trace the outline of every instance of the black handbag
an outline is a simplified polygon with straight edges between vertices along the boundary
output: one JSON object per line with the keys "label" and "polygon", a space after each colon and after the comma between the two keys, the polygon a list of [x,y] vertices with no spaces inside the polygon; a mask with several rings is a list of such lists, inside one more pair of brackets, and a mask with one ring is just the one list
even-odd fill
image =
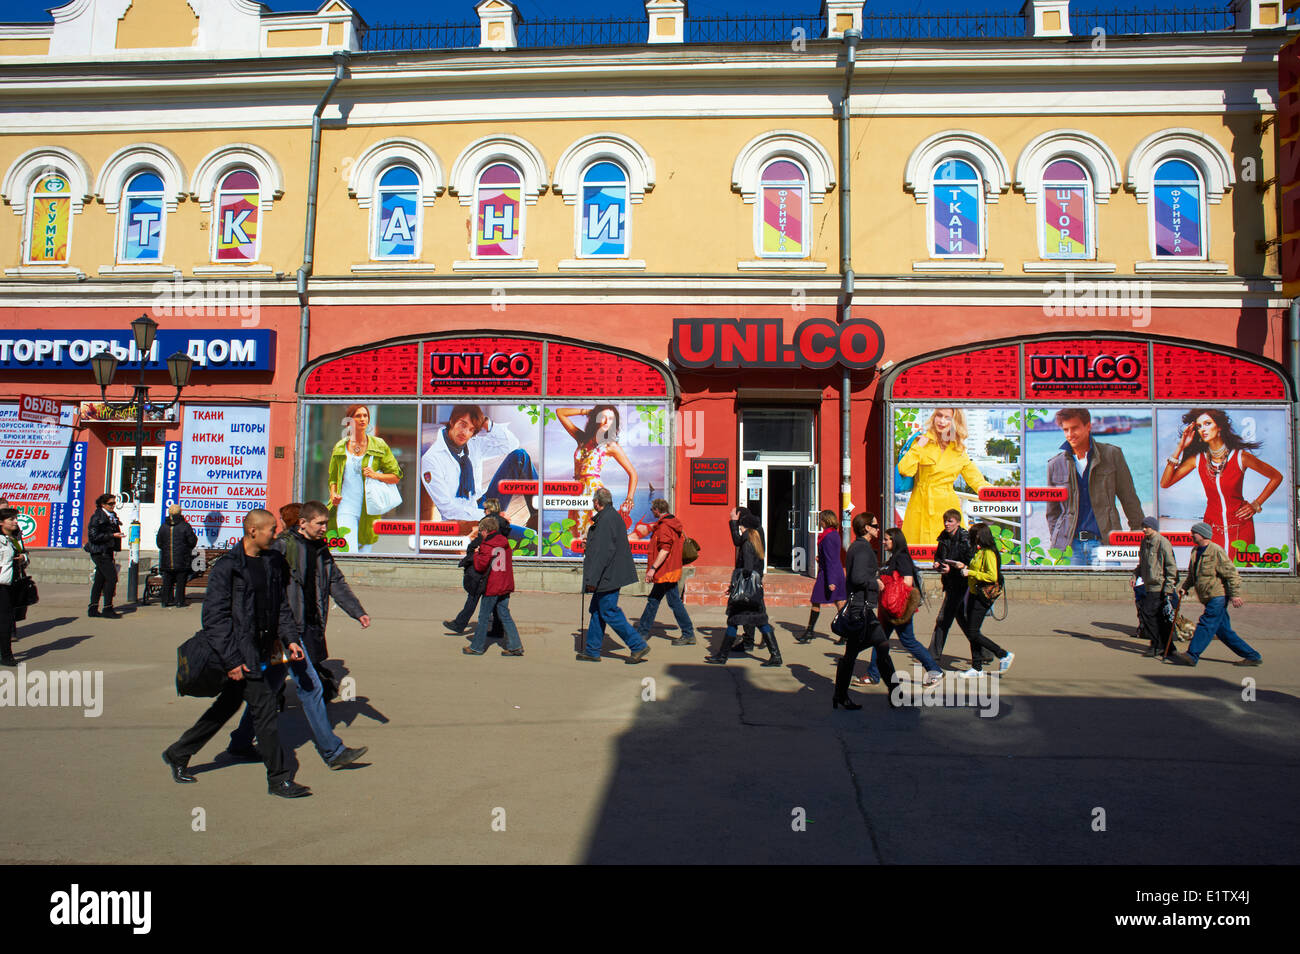
{"label": "black handbag", "polygon": [[863,632],[867,626],[869,612],[866,602],[866,597],[863,592],[859,591],[850,594],[848,601],[843,608],[839,610],[830,625],[831,631],[837,636],[845,639]]}
{"label": "black handbag", "polygon": [[728,601],[731,608],[740,610],[760,608],[763,604],[763,592],[762,575],[756,571],[746,571],[742,568],[737,568],[733,571],[728,592]]}
{"label": "black handbag", "polygon": [[39,592],[36,582],[25,574],[16,579],[12,586],[12,601],[14,606],[25,608],[39,603]]}
{"label": "black handbag", "polygon": [[218,695],[224,686],[227,676],[208,639],[200,630],[177,649],[177,668],[175,680],[177,694],[183,696],[210,697]]}

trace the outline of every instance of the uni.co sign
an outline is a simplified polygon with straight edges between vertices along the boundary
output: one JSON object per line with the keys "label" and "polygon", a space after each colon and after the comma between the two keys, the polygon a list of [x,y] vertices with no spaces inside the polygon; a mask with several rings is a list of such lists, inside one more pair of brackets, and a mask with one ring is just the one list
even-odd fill
{"label": "uni.co sign", "polygon": [[441,351],[428,351],[430,383],[433,387],[449,390],[472,389],[487,385],[503,390],[517,389],[533,391],[536,387],[533,377],[534,362],[532,356],[525,352]]}
{"label": "uni.co sign", "polygon": [[814,318],[803,321],[795,329],[790,342],[784,341],[782,319],[747,319],[687,318],[674,320],[670,355],[675,365],[682,368],[827,368],[838,365],[857,370],[874,367],[883,355],[884,345],[883,331],[876,323],[867,319],[852,319],[840,324],[828,318]]}
{"label": "uni.co sign", "polygon": [[1124,353],[1114,355],[1105,353],[1093,356],[1078,354],[1043,354],[1030,356],[1030,386],[1044,391],[1058,386],[1071,388],[1092,383],[1106,387],[1121,386],[1141,390],[1144,384],[1142,363],[1136,355]]}

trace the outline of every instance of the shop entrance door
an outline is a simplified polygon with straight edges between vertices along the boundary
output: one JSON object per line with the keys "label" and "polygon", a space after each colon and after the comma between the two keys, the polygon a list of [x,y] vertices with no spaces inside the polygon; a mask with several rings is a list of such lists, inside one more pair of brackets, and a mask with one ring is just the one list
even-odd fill
{"label": "shop entrance door", "polygon": [[108,491],[119,497],[117,512],[126,536],[123,541],[124,549],[129,538],[129,526],[132,520],[137,518],[137,502],[134,487],[137,478],[139,488],[138,515],[141,525],[141,549],[146,550],[156,549],[156,536],[163,518],[159,480],[163,459],[164,447],[142,447],[142,455],[138,467],[133,448],[109,448],[109,478]]}
{"label": "shop entrance door", "polygon": [[760,518],[766,541],[766,568],[795,572],[811,577],[816,573],[815,551],[818,490],[816,465],[813,461],[813,415],[811,410],[784,408],[746,408],[741,413],[741,444],[743,460],[740,472],[739,502]]}

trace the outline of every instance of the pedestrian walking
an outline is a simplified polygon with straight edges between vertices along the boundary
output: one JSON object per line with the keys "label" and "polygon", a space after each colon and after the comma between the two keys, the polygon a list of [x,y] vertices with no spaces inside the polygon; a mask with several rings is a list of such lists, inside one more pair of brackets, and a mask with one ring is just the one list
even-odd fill
{"label": "pedestrian walking", "polygon": [[202,613],[203,630],[228,677],[219,695],[194,725],[161,754],[176,783],[192,783],[197,781],[188,770],[189,761],[246,702],[251,710],[267,775],[268,793],[292,799],[311,794],[310,789],[295,782],[287,766],[278,735],[276,693],[268,684],[265,671],[285,659],[305,660],[285,591],[288,569],[281,554],[270,549],[276,523],[273,513],[257,508],[244,515],[242,541],[217,560],[210,571]]}
{"label": "pedestrian walking", "polygon": [[[117,567],[114,554],[121,551],[124,534],[118,517],[115,512],[117,500],[114,495],[106,493],[96,498],[96,509],[88,522],[86,550],[90,555],[95,568],[95,574],[91,589],[88,617],[120,618],[113,605],[117,579]],[[103,610],[97,608],[102,594]]]}
{"label": "pedestrian walking", "polygon": [[968,590],[967,582],[953,564],[968,565],[973,555],[973,549],[968,531],[961,526],[961,512],[955,509],[949,509],[943,515],[944,529],[937,539],[934,567],[940,574],[943,600],[937,616],[929,650],[930,656],[940,663],[948,634],[953,623],[958,620],[962,612]]}
{"label": "pedestrian walking", "polygon": [[1171,637],[1174,615],[1171,603],[1178,580],[1178,572],[1172,545],[1160,532],[1157,517],[1145,516],[1142,523],[1143,541],[1139,549],[1138,562],[1130,581],[1136,591],[1142,590],[1138,609],[1142,625],[1151,642],[1144,657],[1167,658],[1171,650]]}
{"label": "pedestrian walking", "polygon": [[11,507],[0,508],[0,665],[15,666],[17,662],[12,651],[12,643],[16,635],[17,618],[15,600],[15,584],[19,581],[26,558],[20,541],[15,544],[18,528],[18,511]]}
{"label": "pedestrian walking", "polygon": [[814,638],[817,620],[822,606],[832,603],[839,611],[845,605],[847,590],[846,580],[842,557],[842,541],[838,528],[838,520],[834,511],[825,508],[819,515],[820,531],[817,542],[817,552],[818,568],[810,600],[812,605],[808,625],[802,633],[794,638],[797,643],[806,644]]}
{"label": "pedestrian walking", "polygon": [[169,504],[167,516],[157,533],[156,541],[159,552],[159,566],[162,579],[160,602],[162,607],[182,607],[186,605],[185,588],[191,569],[194,551],[197,545],[197,535],[183,514],[179,504]]}
{"label": "pedestrian walking", "polygon": [[741,541],[736,551],[734,568],[750,578],[757,577],[757,586],[752,600],[742,599],[733,585],[726,611],[727,623],[725,634],[714,654],[705,657],[706,664],[725,664],[736,640],[738,627],[747,626],[756,627],[763,635],[765,644],[769,652],[769,659],[762,663],[762,667],[778,667],[784,663],[767,613],[761,587],[765,564],[765,542],[759,518],[750,509],[738,509],[731,511],[729,523],[732,537]]}
{"label": "pedestrian walking", "polygon": [[1214,529],[1208,523],[1199,522],[1190,527],[1195,546],[1189,562],[1188,573],[1181,587],[1183,596],[1194,589],[1204,608],[1186,652],[1172,654],[1170,660],[1178,665],[1195,666],[1211,641],[1216,637],[1240,657],[1237,666],[1259,666],[1263,656],[1236,634],[1231,625],[1228,607],[1239,608],[1245,604],[1241,596],[1242,581],[1238,571],[1224,549],[1212,541]]}
{"label": "pedestrian walking", "polygon": [[[298,524],[282,532],[271,544],[271,550],[282,555],[288,572],[285,598],[291,610],[303,650],[303,658],[268,670],[268,682],[279,697],[286,677],[293,676],[300,705],[307,720],[318,754],[331,769],[339,769],[354,762],[367,752],[367,747],[347,747],[333,730],[325,704],[338,694],[333,674],[322,665],[328,654],[325,637],[330,598],[368,629],[370,619],[345,580],[324,540],[328,532],[329,511],[321,501],[311,501],[298,505]],[[256,761],[260,758],[253,744],[255,729],[253,714],[249,708],[233,733],[226,753],[237,760]]]}
{"label": "pedestrian walking", "polygon": [[[465,555],[458,564],[464,570],[462,583],[467,595],[465,604],[455,618],[444,622],[448,630],[447,635],[463,635],[467,629],[482,596],[486,582],[486,576],[475,569],[475,553],[485,538],[476,531],[467,546]],[[509,539],[513,525],[500,510],[500,501],[494,497],[489,497],[484,500],[483,508],[485,516],[495,516],[500,533]],[[489,638],[502,638],[504,635],[500,619],[493,619]]]}
{"label": "pedestrian walking", "polygon": [[958,674],[968,678],[981,676],[983,661],[979,650],[986,649],[998,660],[998,673],[1007,672],[1016,657],[982,634],[982,625],[1002,587],[1000,560],[996,552],[996,545],[990,529],[985,524],[977,524],[971,532],[976,551],[969,565],[963,564],[956,567],[967,581],[968,591],[964,614],[959,623],[971,646],[971,666]]}
{"label": "pedestrian walking", "polygon": [[477,656],[485,653],[490,627],[497,620],[504,630],[506,642],[502,655],[510,657],[524,656],[524,652],[518,632],[509,610],[509,598],[515,587],[513,573],[510,540],[503,532],[496,516],[488,514],[480,520],[478,533],[482,541],[474,556],[475,569],[487,577],[474,636],[469,646],[461,648],[464,654]]}
{"label": "pedestrian walking", "polygon": [[618,605],[619,589],[637,581],[637,573],[626,535],[626,526],[619,512],[612,507],[612,494],[603,485],[593,492],[594,517],[585,539],[583,568],[584,590],[591,595],[589,621],[584,649],[576,654],[577,661],[600,662],[606,625],[610,625],[631,651],[627,664],[641,663],[648,655],[651,649],[644,639],[628,621]]}
{"label": "pedestrian walking", "polygon": [[672,645],[694,645],[696,641],[693,623],[683,602],[679,587],[682,574],[682,554],[685,542],[684,526],[672,513],[666,500],[659,498],[652,501],[651,508],[657,517],[650,543],[651,558],[646,571],[645,581],[652,587],[643,612],[636,626],[639,635],[647,641],[662,599],[666,599],[681,631],[680,636],[672,640]]}
{"label": "pedestrian walking", "polygon": [[880,652],[876,660],[879,670],[885,677],[886,695],[892,708],[899,704],[893,697],[892,688],[896,681],[896,672],[888,651],[888,640],[876,616],[879,588],[879,564],[871,544],[880,531],[879,519],[872,513],[858,513],[851,523],[855,538],[848,550],[846,564],[848,597],[845,616],[862,622],[850,626],[845,643],[845,651],[837,666],[832,708],[861,709],[862,705],[849,700],[848,691],[858,655],[867,646],[879,647]]}
{"label": "pedestrian walking", "polygon": [[[904,649],[923,666],[926,673],[922,684],[928,687],[940,681],[944,675],[936,661],[915,637],[913,622],[915,609],[904,619],[894,620],[882,609],[880,613],[880,622],[886,640],[896,632]],[[890,528],[884,531],[883,544],[888,557],[881,570],[881,577],[887,577],[892,573],[898,573],[910,588],[920,588],[919,573],[910,555],[907,542],[899,528]],[[880,678],[878,663],[880,649],[873,649],[871,663],[868,669],[869,682],[876,683]]]}

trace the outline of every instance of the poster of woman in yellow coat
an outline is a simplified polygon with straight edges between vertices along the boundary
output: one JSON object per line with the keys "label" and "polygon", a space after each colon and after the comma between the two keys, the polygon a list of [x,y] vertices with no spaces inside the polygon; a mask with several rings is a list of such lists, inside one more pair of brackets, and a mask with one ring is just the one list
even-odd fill
{"label": "poster of woman in yellow coat", "polygon": [[966,450],[967,426],[964,410],[953,408],[935,408],[925,426],[899,459],[897,465],[898,473],[914,480],[901,528],[906,540],[917,546],[932,546],[944,529],[943,514],[950,509],[962,510],[961,501],[953,486],[959,474],[975,494],[989,483],[972,461]]}

